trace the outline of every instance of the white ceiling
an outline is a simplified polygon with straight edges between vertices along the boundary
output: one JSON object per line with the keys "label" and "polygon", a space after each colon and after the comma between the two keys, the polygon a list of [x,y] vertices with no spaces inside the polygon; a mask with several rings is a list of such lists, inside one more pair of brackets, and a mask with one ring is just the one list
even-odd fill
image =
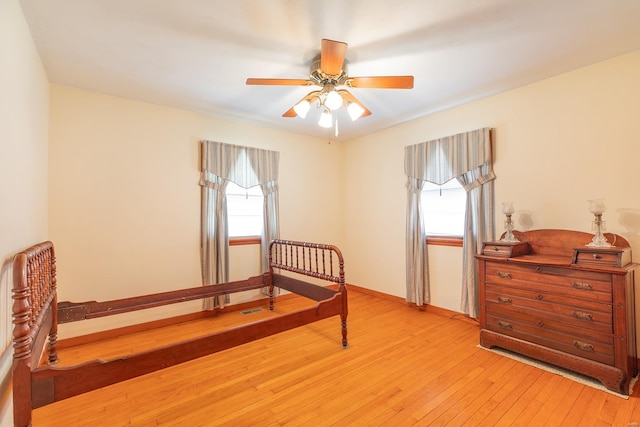
{"label": "white ceiling", "polygon": [[315,118],[284,118],[280,116],[312,88],[287,86],[245,86],[247,77],[307,79],[311,60],[319,51],[322,37],[348,43],[349,76],[415,75],[415,89],[350,89],[353,94],[374,113],[353,123],[343,111],[339,117],[340,140],[349,140],[419,117],[640,49],[640,0],[220,0],[20,0],[50,82],[212,115],[325,138],[332,132],[317,126]]}

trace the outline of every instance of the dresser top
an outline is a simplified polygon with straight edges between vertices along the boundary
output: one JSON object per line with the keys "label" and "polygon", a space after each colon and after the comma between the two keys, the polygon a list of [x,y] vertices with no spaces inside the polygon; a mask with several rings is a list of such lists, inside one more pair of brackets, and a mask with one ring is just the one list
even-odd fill
{"label": "dresser top", "polygon": [[591,267],[622,267],[631,262],[631,250],[628,241],[621,236],[610,233],[605,233],[606,240],[614,246],[607,248],[594,248],[587,246],[592,240],[593,235],[589,233],[571,230],[551,229],[541,229],[522,232],[514,230],[513,235],[520,242],[508,242],[500,241],[484,243],[483,253],[478,258],[487,258],[502,257],[514,261],[528,263],[539,263],[556,265],[575,266],[587,263]]}
{"label": "dresser top", "polygon": [[[592,241],[593,234],[578,231],[555,229],[542,229],[522,232],[515,230],[513,232],[514,236],[522,242],[526,242],[530,245],[532,254],[544,256],[550,256],[571,257],[575,248],[586,248],[588,244]],[[627,240],[620,236],[609,233],[605,233],[608,242],[612,244],[614,248],[624,249],[630,246]]]}

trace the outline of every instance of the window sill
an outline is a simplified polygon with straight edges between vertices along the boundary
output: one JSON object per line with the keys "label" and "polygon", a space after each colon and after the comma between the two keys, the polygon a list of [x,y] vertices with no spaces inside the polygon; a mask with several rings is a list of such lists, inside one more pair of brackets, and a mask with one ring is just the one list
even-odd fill
{"label": "window sill", "polygon": [[462,237],[452,236],[427,236],[426,241],[427,245],[438,246],[463,247],[463,241]]}
{"label": "window sill", "polygon": [[252,245],[256,244],[259,245],[261,244],[261,237],[259,236],[250,236],[246,237],[230,237],[229,240],[229,246]]}

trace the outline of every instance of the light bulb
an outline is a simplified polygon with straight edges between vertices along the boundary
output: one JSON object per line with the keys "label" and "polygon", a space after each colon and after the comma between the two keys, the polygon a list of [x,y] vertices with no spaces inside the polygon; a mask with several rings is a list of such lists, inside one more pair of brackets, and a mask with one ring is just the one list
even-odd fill
{"label": "light bulb", "polygon": [[310,104],[308,100],[307,101],[306,99],[301,101],[293,107],[293,108],[297,115],[301,117],[301,118],[305,118],[310,108]]}
{"label": "light bulb", "polygon": [[342,106],[343,102],[341,95],[334,90],[328,92],[325,100],[324,105],[330,109],[331,110],[336,110],[340,108]]}
{"label": "light bulb", "polygon": [[359,105],[353,102],[352,102],[347,105],[347,110],[352,120],[353,121],[354,121],[361,117],[365,110]]}
{"label": "light bulb", "polygon": [[318,125],[325,128],[329,128],[332,127],[332,116],[330,111],[325,109],[320,118]]}

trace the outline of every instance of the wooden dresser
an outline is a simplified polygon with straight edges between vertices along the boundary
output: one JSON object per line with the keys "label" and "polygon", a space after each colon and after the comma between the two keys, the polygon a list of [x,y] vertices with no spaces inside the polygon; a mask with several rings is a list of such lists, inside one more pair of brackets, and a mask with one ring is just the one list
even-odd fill
{"label": "wooden dresser", "polygon": [[496,346],[574,371],[600,380],[608,389],[629,395],[629,382],[637,373],[635,318],[635,292],[634,277],[638,264],[631,262],[631,250],[627,241],[618,235],[606,234],[607,240],[615,246],[611,248],[593,248],[586,246],[594,236],[587,233],[564,230],[535,230],[526,232],[513,231],[520,243],[488,242],[484,244],[482,254],[478,255],[480,344],[488,348]]}

